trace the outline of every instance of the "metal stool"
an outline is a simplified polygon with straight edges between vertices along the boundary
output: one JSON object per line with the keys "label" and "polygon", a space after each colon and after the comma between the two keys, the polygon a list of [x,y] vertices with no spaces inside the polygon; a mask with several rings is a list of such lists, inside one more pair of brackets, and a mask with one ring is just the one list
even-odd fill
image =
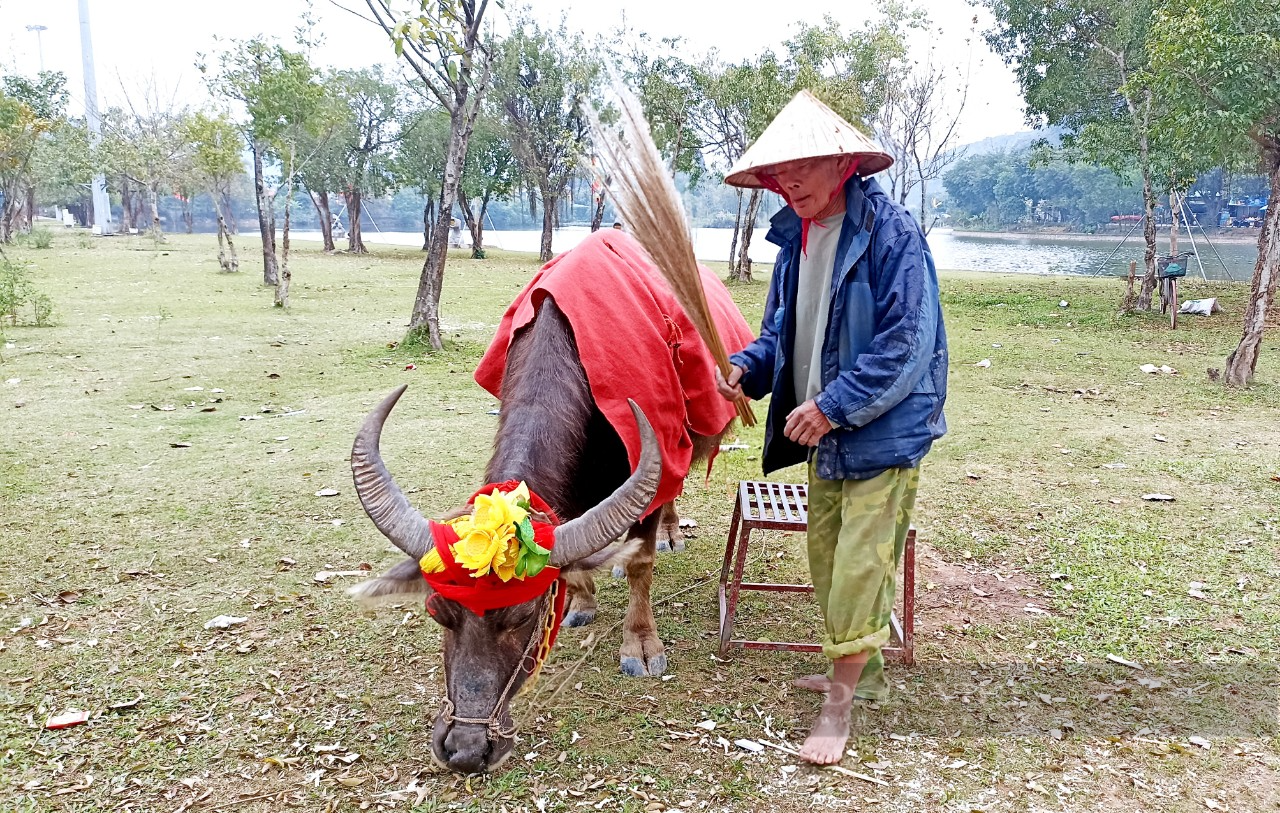
{"label": "metal stool", "polygon": [[[821,645],[809,643],[758,641],[732,638],[740,590],[783,592],[813,592],[812,585],[741,582],[752,529],[763,529],[806,532],[808,507],[807,485],[761,481],[741,481],[730,527],[719,587],[720,611],[720,654],[734,647],[750,649],[821,652]],[[890,644],[882,649],[885,661],[896,661],[908,666],[914,664],[915,554],[916,528],[910,527],[904,544],[902,586],[903,598],[902,617],[893,611],[890,621]]]}

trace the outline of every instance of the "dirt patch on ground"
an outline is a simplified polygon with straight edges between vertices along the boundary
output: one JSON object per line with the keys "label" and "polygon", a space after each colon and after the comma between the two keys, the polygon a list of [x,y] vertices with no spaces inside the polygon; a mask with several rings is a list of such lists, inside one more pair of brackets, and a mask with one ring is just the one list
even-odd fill
{"label": "dirt patch on ground", "polygon": [[1029,618],[1028,605],[1043,608],[1043,603],[1035,598],[1038,590],[1026,575],[1016,570],[1006,570],[979,562],[953,563],[944,560],[937,551],[925,545],[917,547],[916,603],[916,623],[918,631],[927,632],[948,627],[963,629],[972,626],[995,626],[1013,620]]}

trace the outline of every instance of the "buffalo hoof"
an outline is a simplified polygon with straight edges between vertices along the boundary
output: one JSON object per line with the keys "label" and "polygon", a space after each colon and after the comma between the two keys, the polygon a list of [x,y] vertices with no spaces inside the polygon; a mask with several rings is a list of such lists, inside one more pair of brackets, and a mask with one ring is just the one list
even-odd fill
{"label": "buffalo hoof", "polygon": [[656,544],[656,550],[660,553],[680,553],[685,551],[687,547],[683,537],[671,539],[659,539]]}
{"label": "buffalo hoof", "polygon": [[567,613],[562,621],[562,625],[568,627],[580,627],[590,624],[595,620],[596,614],[595,610],[574,610]]}
{"label": "buffalo hoof", "polygon": [[636,657],[624,657],[620,659],[621,672],[632,677],[659,676],[665,672],[667,665],[667,658],[664,654],[651,657],[646,662]]}

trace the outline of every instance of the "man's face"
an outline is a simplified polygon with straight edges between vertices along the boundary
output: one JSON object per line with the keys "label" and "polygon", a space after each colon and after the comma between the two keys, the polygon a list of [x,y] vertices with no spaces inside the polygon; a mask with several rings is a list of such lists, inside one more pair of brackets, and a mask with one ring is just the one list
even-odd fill
{"label": "man's face", "polygon": [[833,200],[842,182],[845,172],[853,160],[851,156],[828,156],[818,158],[804,159],[773,165],[771,173],[786,194],[793,209],[801,218],[818,218],[827,216],[843,210],[843,201]]}

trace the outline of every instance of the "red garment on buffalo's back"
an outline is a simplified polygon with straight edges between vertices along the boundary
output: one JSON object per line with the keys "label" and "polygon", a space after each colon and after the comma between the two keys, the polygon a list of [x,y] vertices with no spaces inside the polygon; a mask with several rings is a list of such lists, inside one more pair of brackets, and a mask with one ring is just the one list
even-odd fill
{"label": "red garment on buffalo's back", "polygon": [[[618,229],[596,231],[573,249],[554,258],[539,271],[504,314],[496,334],[474,374],[477,383],[498,398],[512,335],[531,322],[542,299],[549,294],[570,322],[595,403],[624,442],[633,471],[640,454],[639,434],[626,399],[635,399],[653,425],[663,451],[663,477],[650,511],[680,495],[692,458],[690,431],[704,436],[721,433],[737,415],[734,405],[721,397],[715,388],[715,362],[664,278],[637,241]],[[708,302],[727,353],[736,353],[755,337],[721,280],[707,268],[699,266]]]}

